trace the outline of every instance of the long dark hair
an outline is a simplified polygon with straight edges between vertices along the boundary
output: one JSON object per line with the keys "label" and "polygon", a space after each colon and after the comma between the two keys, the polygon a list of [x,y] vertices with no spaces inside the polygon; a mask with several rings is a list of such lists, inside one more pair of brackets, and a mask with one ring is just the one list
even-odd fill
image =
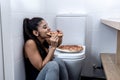
{"label": "long dark hair", "polygon": [[39,24],[38,23],[42,21],[43,20],[45,20],[43,18],[35,17],[31,19],[27,18],[25,18],[23,22],[23,31],[25,43],[28,39],[32,39],[36,38],[33,34],[33,30],[37,30]]}
{"label": "long dark hair", "polygon": [[38,49],[41,54],[42,58],[44,59],[45,58],[47,54],[44,48],[43,47],[43,46],[47,48],[50,46],[48,44],[45,40],[43,44],[41,44],[41,42],[37,39],[35,35],[33,35],[33,30],[37,30],[38,28],[39,23],[43,20],[45,20],[43,18],[39,17],[35,17],[31,19],[27,18],[26,17],[23,21],[23,30],[24,42],[25,42],[30,39],[33,39],[36,43]]}

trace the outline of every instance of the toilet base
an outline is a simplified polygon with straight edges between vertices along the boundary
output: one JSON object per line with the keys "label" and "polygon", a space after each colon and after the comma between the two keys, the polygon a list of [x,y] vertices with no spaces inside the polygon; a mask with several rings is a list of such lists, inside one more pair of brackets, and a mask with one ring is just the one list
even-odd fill
{"label": "toilet base", "polygon": [[66,66],[68,70],[69,78],[69,80],[80,80],[80,79],[81,75],[80,77],[81,73],[82,65],[83,59],[73,59],[75,60],[71,59],[63,59],[63,61],[65,61]]}

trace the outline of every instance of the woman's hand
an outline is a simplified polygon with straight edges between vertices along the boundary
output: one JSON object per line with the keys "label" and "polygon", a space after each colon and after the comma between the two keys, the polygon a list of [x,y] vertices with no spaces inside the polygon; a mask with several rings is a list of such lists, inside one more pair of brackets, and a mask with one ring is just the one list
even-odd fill
{"label": "woman's hand", "polygon": [[50,39],[50,41],[51,47],[56,48],[58,45],[58,41],[59,39],[58,34],[53,34]]}
{"label": "woman's hand", "polygon": [[62,36],[59,36],[58,45],[59,46],[60,46],[62,42],[63,34],[63,32],[59,30],[56,31],[61,34],[62,34]]}
{"label": "woman's hand", "polygon": [[62,31],[57,29],[57,31],[56,29],[57,33],[61,36],[59,36],[60,38],[63,37],[63,32]]}
{"label": "woman's hand", "polygon": [[[55,47],[55,43],[57,46],[57,47],[62,43],[63,33],[62,31],[58,30],[56,30],[53,35],[52,33],[51,36],[52,37],[46,38],[46,40],[48,43],[50,45]],[[60,35],[62,36],[59,36]],[[56,42],[57,42],[57,43],[56,44]]]}

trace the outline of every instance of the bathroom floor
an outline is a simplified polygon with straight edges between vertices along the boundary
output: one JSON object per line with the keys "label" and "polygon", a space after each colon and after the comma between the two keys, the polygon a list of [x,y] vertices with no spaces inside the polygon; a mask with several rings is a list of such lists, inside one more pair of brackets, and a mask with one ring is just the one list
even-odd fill
{"label": "bathroom floor", "polygon": [[86,77],[82,77],[81,80],[105,80],[107,79],[96,78],[92,78]]}
{"label": "bathroom floor", "polygon": [[[81,74],[81,80],[106,80],[106,78],[104,74],[104,71],[100,69],[98,70],[89,72],[86,74]],[[91,75],[88,75],[89,74]]]}
{"label": "bathroom floor", "polygon": [[104,69],[99,68],[101,69],[94,69],[92,65],[84,65],[82,68],[81,76],[81,80],[106,80],[105,73],[104,74]]}

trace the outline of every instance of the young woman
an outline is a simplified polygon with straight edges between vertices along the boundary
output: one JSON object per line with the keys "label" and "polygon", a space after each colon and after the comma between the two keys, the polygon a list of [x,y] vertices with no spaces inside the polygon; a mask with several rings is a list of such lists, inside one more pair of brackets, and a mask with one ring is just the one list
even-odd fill
{"label": "young woman", "polygon": [[62,40],[62,36],[59,37],[58,34],[59,33],[63,34],[62,33],[62,32],[58,30],[58,32],[57,30],[54,35],[53,33],[50,37],[47,33],[51,32],[51,30],[48,25],[46,21],[42,18],[38,17],[35,17],[31,19],[25,18],[23,22],[23,26],[24,42],[24,58],[25,64],[26,76],[26,80],[69,80],[68,77],[68,73],[65,65],[63,61],[57,58],[54,58],[54,54],[56,47],[60,45]]}

